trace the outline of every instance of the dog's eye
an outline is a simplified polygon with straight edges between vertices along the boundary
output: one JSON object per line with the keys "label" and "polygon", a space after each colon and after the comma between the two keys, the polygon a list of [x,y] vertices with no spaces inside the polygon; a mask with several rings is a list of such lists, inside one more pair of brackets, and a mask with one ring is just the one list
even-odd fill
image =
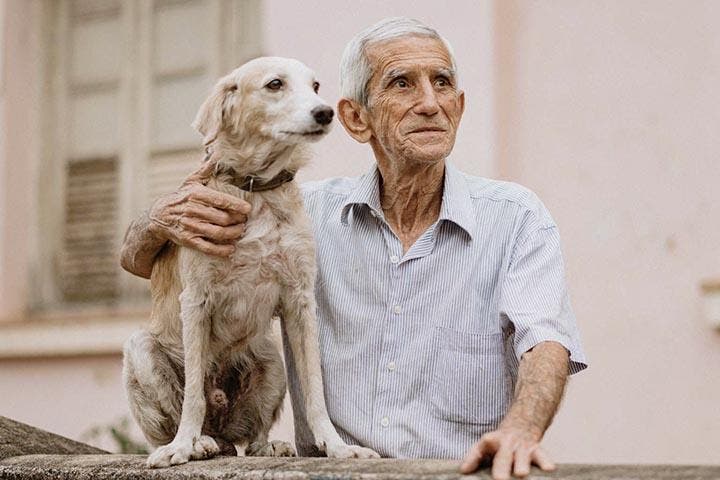
{"label": "dog's eye", "polygon": [[280,89],[284,86],[282,80],[278,79],[274,79],[267,84],[266,87],[267,88],[271,90],[275,90],[275,91]]}
{"label": "dog's eye", "polygon": [[314,82],[313,87],[315,93],[317,93],[319,92],[319,88],[320,86],[319,82]]}

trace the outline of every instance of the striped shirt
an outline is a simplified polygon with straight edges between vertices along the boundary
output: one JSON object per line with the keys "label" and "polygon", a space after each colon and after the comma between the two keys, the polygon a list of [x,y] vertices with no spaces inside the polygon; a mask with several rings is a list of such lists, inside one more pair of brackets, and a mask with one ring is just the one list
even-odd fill
{"label": "striped shirt", "polygon": [[[369,447],[386,457],[461,458],[483,433],[496,429],[508,409],[516,381],[520,356],[539,342],[550,340],[561,343],[570,353],[571,374],[587,367],[566,289],[558,230],[546,208],[532,192],[516,184],[465,175],[448,164],[445,170],[443,197],[439,218],[404,254],[401,243],[384,219],[379,192],[379,170],[357,178],[337,178],[303,185],[305,205],[312,221],[317,248],[318,273],[316,291],[322,369],[328,412],[341,437],[348,443]],[[302,398],[291,357],[287,355],[290,391],[295,413],[296,445],[301,456],[314,454],[313,441],[305,420]]]}

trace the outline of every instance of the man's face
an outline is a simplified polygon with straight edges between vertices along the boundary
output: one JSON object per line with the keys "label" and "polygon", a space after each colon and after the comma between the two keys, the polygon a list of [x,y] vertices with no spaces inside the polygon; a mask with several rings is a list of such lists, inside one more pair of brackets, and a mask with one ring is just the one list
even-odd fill
{"label": "man's face", "polygon": [[373,69],[373,74],[368,85],[368,121],[372,134],[370,142],[377,155],[382,155],[391,159],[409,159],[424,163],[433,163],[447,158],[453,147],[456,133],[464,108],[464,93],[457,89],[455,76],[448,51],[440,40],[421,36],[409,36],[369,46],[366,51],[367,57]]}

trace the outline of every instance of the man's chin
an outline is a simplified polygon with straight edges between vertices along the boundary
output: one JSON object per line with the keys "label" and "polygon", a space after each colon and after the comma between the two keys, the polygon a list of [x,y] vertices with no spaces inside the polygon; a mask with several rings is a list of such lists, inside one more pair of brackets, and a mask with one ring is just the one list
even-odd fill
{"label": "man's chin", "polygon": [[405,158],[413,159],[415,162],[426,164],[431,164],[444,161],[450,153],[453,147],[448,148],[447,145],[424,145],[422,146],[416,146],[406,149],[404,153]]}

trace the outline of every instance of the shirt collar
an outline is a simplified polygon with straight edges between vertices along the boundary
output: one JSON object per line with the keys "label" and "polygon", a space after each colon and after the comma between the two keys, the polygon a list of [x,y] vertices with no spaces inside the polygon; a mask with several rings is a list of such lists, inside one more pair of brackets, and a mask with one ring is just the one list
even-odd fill
{"label": "shirt collar", "polygon": [[380,174],[376,165],[374,164],[371,171],[360,177],[359,181],[342,206],[341,215],[341,220],[343,224],[347,225],[349,212],[353,205],[366,205],[378,215],[382,215],[382,210],[380,202],[379,188]]}
{"label": "shirt collar", "polygon": [[[443,197],[439,216],[439,220],[447,220],[459,226],[472,238],[476,221],[472,211],[470,192],[463,174],[446,161],[445,168]],[[379,190],[380,172],[375,164],[371,171],[361,177],[357,185],[344,202],[341,211],[341,222],[347,226],[350,208],[355,205],[367,205],[378,217],[383,218]]]}
{"label": "shirt collar", "polygon": [[465,231],[472,240],[476,225],[476,218],[473,213],[471,197],[466,178],[463,173],[458,170],[450,163],[446,162],[445,167],[444,186],[443,197],[439,220],[447,220],[457,225]]}

